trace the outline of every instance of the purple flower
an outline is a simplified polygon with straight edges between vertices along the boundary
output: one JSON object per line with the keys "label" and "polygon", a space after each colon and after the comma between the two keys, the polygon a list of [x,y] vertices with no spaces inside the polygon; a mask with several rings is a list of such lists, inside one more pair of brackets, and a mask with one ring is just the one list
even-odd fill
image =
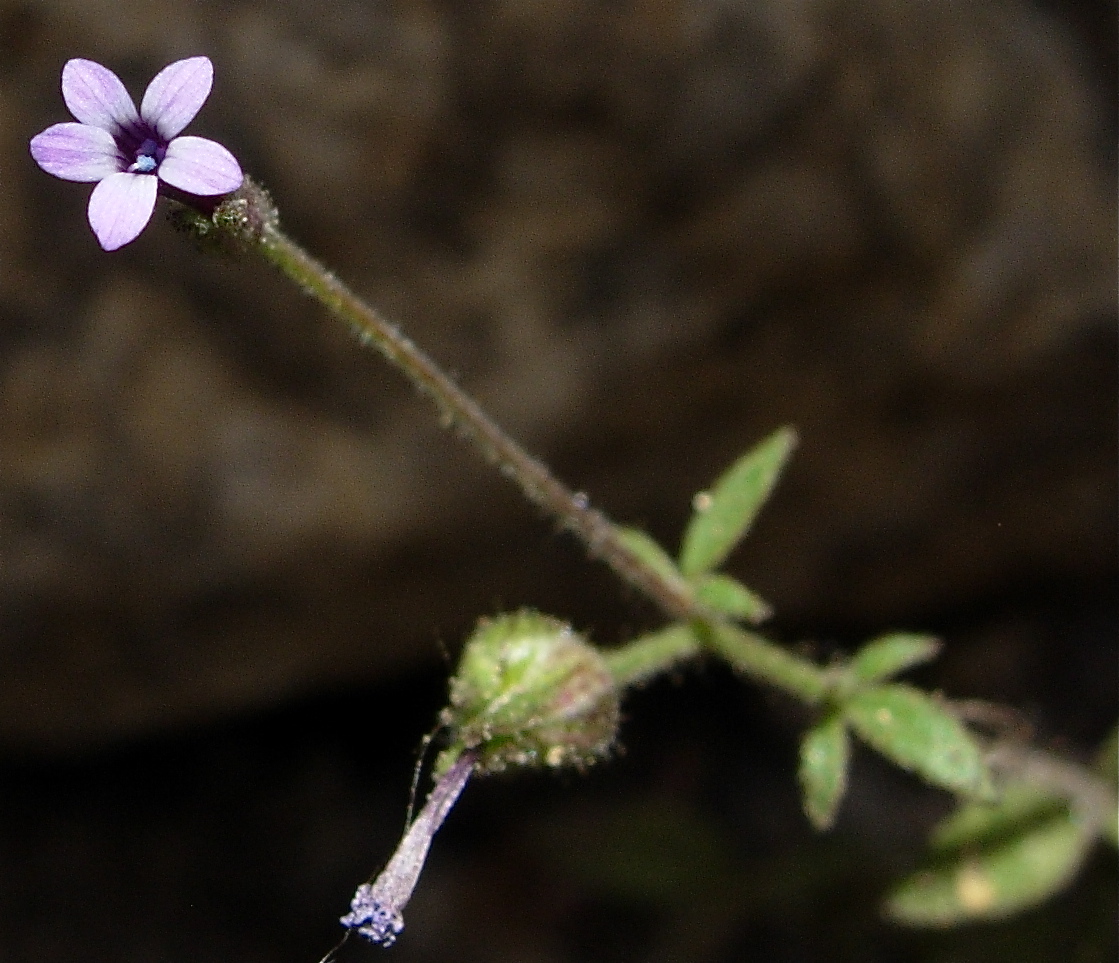
{"label": "purple flower", "polygon": [[145,92],[139,112],[120,79],[104,66],[90,60],[71,59],[62,71],[62,94],[67,107],[78,122],[55,124],[30,140],[30,153],[43,170],[65,180],[96,183],[88,205],[88,220],[104,251],[115,250],[135,239],[151,219],[160,181],[191,195],[212,196],[229,193],[239,188],[244,178],[238,162],[224,146],[205,138],[178,135],[196,115],[212,90],[213,66],[208,57],[200,56],[171,63],[156,75]]}

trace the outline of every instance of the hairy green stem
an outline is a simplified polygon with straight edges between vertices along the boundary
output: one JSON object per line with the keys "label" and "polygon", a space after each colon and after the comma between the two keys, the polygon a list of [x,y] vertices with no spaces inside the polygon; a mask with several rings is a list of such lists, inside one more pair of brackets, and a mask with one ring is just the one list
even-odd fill
{"label": "hairy green stem", "polygon": [[642,683],[680,663],[690,660],[704,651],[704,646],[691,626],[685,623],[675,623],[662,630],[645,635],[604,653],[606,664],[619,687],[626,687]]}
{"label": "hairy green stem", "polygon": [[[637,685],[705,652],[715,653],[740,672],[813,706],[837,696],[837,674],[736,625],[698,601],[692,586],[669,563],[660,567],[644,559],[627,544],[625,533],[588,502],[586,496],[570,490],[504,432],[432,359],[280,230],[274,206],[264,190],[247,179],[244,188],[214,209],[188,207],[183,225],[201,242],[255,249],[354,330],[362,344],[376,349],[437,405],[443,422],[474,443],[489,461],[519,486],[525,496],[582,540],[590,555],[605,562],[625,581],[654,602],[672,623],[602,655],[619,688]],[[1114,842],[1115,787],[1098,774],[1038,750],[1001,744],[988,747],[988,762],[1005,776],[1024,779],[1065,795],[1098,830]]]}
{"label": "hairy green stem", "polygon": [[591,556],[602,560],[623,579],[651,600],[676,624],[605,654],[612,671],[621,686],[637,684],[707,649],[721,655],[741,672],[814,704],[824,696],[827,676],[823,670],[755,634],[743,632],[697,600],[689,583],[670,572],[660,572],[629,548],[620,530],[600,511],[591,507],[586,496],[569,489],[510,437],[435,362],[334,275],[281,231],[269,198],[257,185],[246,183],[246,193],[208,220],[196,221],[196,228],[225,230],[260,253],[350,327],[364,345],[375,348],[438,406],[442,421],[475,444],[492,464],[519,486],[524,495],[580,538]]}
{"label": "hairy green stem", "polygon": [[808,660],[801,658],[758,635],[722,621],[715,621],[699,626],[700,633],[711,648],[738,670],[752,677],[764,679],[776,687],[809,704],[817,704],[827,696],[829,684],[829,674]]}
{"label": "hairy green stem", "polygon": [[347,286],[276,227],[267,224],[259,242],[259,249],[272,263],[345,322],[364,345],[373,346],[437,405],[445,421],[480,448],[484,456],[519,486],[523,494],[579,537],[592,556],[606,562],[620,577],[654,601],[671,618],[690,618],[699,614],[695,600],[679,585],[668,582],[647,566],[619,539],[614,526],[601,512],[591,507],[586,496],[569,490],[542,464],[511,439],[476,403],[423,352],[397,328],[359,298]]}

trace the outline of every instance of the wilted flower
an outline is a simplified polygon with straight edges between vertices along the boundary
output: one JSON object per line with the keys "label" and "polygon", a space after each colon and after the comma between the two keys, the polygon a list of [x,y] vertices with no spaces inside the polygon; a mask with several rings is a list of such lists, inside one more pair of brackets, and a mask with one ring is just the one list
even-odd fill
{"label": "wilted flower", "polygon": [[119,78],[109,69],[93,61],[75,58],[67,62],[62,72],[62,94],[67,107],[78,122],[55,124],[30,140],[32,158],[47,172],[65,180],[96,183],[88,205],[88,220],[103,249],[115,250],[135,239],[150,220],[161,181],[190,195],[215,196],[232,192],[240,186],[244,177],[237,161],[225,147],[213,141],[195,136],[178,136],[198,112],[210,93],[213,77],[212,62],[203,55],[171,63],[156,75],[144,94],[139,111]]}
{"label": "wilted flower", "polygon": [[476,755],[469,751],[462,754],[439,780],[419,814],[411,824],[386,867],[372,883],[361,884],[351,902],[351,912],[340,920],[343,926],[356,931],[370,941],[386,946],[391,946],[404,926],[402,912],[414,890],[435,833],[440,827],[461,793],[474,770]]}

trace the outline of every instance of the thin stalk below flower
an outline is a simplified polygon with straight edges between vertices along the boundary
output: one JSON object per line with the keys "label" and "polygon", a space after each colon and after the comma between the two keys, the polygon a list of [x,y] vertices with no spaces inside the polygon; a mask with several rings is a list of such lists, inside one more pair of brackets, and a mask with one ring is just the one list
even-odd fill
{"label": "thin stalk below flower", "polygon": [[[587,497],[568,488],[506,433],[432,359],[280,229],[274,216],[263,219],[254,241],[265,257],[348,325],[362,344],[376,349],[437,405],[444,422],[476,445],[490,462],[519,486],[524,495],[580,538],[591,556],[602,560],[621,578],[651,600],[671,619],[710,626],[715,632],[699,636],[711,650],[725,656],[740,671],[808,701],[817,702],[823,690],[825,675],[818,667],[753,634],[745,644],[724,644],[739,631],[720,615],[701,604],[684,581],[657,571],[634,553],[605,514],[591,506]],[[690,645],[660,649],[667,661],[657,667],[647,662],[659,650],[648,648],[635,655],[642,665],[627,667],[643,678],[670,667]]]}
{"label": "thin stalk below flower", "polygon": [[397,328],[358,297],[347,286],[276,227],[268,225],[263,232],[260,249],[279,268],[348,324],[363,344],[374,347],[436,403],[444,420],[480,448],[485,457],[516,483],[528,498],[581,538],[592,556],[603,560],[626,581],[654,600],[671,618],[689,618],[701,613],[685,586],[671,584],[653,572],[618,539],[613,524],[599,511],[591,507],[586,496],[569,490],[541,463],[508,436],[441,368]]}

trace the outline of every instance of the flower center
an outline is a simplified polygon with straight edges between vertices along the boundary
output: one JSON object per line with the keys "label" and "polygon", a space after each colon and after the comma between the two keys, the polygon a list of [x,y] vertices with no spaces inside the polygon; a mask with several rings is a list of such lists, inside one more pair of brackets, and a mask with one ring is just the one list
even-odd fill
{"label": "flower center", "polygon": [[127,172],[138,173],[152,173],[157,169],[165,155],[166,151],[157,141],[151,138],[146,138],[136,150],[134,155],[135,161],[127,168]]}

